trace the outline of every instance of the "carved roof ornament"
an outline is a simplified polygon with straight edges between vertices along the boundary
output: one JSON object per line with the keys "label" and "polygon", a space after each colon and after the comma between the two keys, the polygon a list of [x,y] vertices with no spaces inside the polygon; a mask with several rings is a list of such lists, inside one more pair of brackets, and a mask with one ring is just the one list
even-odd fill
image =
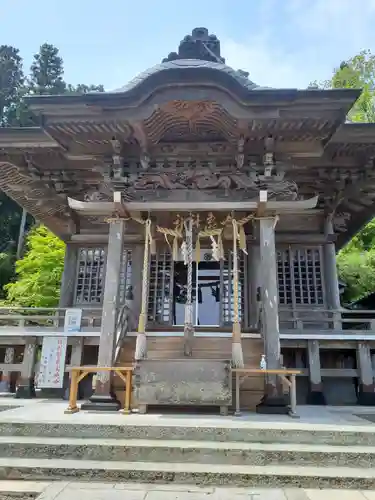
{"label": "carved roof ornament", "polygon": [[111,142],[113,153],[112,157],[114,166],[115,165],[119,165],[122,163],[122,159],[120,155],[121,155],[122,145],[120,141],[114,137],[113,137],[110,142]]}
{"label": "carved roof ornament", "polygon": [[179,116],[189,121],[196,120],[205,117],[209,114],[213,113],[217,107],[216,103],[209,101],[197,101],[189,100],[191,101],[174,100],[160,106],[160,109],[166,113]]}
{"label": "carved roof ornament", "polygon": [[220,63],[225,63],[225,59],[220,55],[220,42],[216,35],[209,35],[207,28],[201,27],[197,27],[192,30],[192,34],[185,36],[183,40],[181,41],[178,49],[178,53],[172,52],[167,56],[169,57],[163,59],[162,63],[181,59],[197,59]]}
{"label": "carved roof ornament", "polygon": [[241,136],[238,141],[237,146],[236,164],[238,170],[242,169],[242,168],[244,164],[244,154],[245,138],[242,136]]}
{"label": "carved roof ornament", "polygon": [[177,52],[171,52],[160,64],[148,69],[133,79],[126,85],[113,92],[123,92],[130,91],[153,74],[164,70],[186,68],[195,68],[204,67],[219,70],[230,75],[249,91],[259,87],[249,79],[249,72],[242,70],[234,70],[225,64],[225,58],[222,57],[220,51],[220,41],[216,35],[210,35],[207,29],[203,27],[193,28],[191,35],[188,35],[181,41]]}
{"label": "carved roof ornament", "polygon": [[198,162],[191,165],[177,166],[166,165],[162,168],[154,169],[149,172],[140,172],[131,174],[131,181],[127,189],[128,195],[143,199],[145,201],[153,199],[172,199],[182,201],[186,198],[190,200],[197,200],[210,198],[219,200],[230,197],[237,200],[257,198],[260,190],[266,189],[271,200],[298,200],[298,185],[292,180],[286,180],[282,171],[267,177],[254,170],[242,169],[234,172],[232,166],[216,168],[214,162],[202,165]]}
{"label": "carved roof ornament", "polygon": [[267,177],[271,177],[273,168],[275,163],[275,157],[274,153],[275,147],[275,141],[273,137],[271,136],[267,136],[269,137],[265,138],[264,143],[265,153],[263,157],[264,171],[264,176]]}
{"label": "carved roof ornament", "polygon": [[332,223],[335,231],[342,233],[347,231],[347,225],[351,217],[351,214],[347,212],[339,212],[335,214],[334,214],[332,218]]}

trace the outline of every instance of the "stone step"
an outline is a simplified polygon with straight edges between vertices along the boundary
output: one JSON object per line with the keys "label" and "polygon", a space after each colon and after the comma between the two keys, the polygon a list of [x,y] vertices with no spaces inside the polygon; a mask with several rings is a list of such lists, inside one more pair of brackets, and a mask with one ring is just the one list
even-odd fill
{"label": "stone step", "polygon": [[0,457],[43,459],[50,458],[79,460],[147,462],[181,462],[188,463],[268,466],[281,464],[286,465],[333,467],[357,467],[368,468],[375,467],[375,447],[365,446],[349,446],[307,445],[283,443],[251,443],[172,440],[142,440],[136,439],[128,440],[106,439],[66,438],[24,437],[0,437]]}
{"label": "stone step", "polygon": [[159,424],[157,415],[144,415],[141,419],[140,415],[116,416],[116,424],[106,424],[107,415],[95,415],[99,423],[89,423],[93,416],[82,414],[69,416],[71,423],[64,423],[58,420],[54,422],[30,422],[22,421],[0,422],[0,436],[28,436],[76,438],[136,439],[167,440],[209,441],[220,442],[267,443],[309,444],[349,446],[370,446],[375,447],[375,430],[374,426],[348,425],[338,425],[306,424],[293,420],[289,422],[249,421],[245,417],[237,418],[209,417],[175,418],[171,416],[167,425]]}
{"label": "stone step", "polygon": [[357,489],[367,490],[375,488],[375,469],[371,468],[310,467],[300,466],[259,466],[229,465],[185,463],[117,462],[81,460],[40,459],[0,458],[0,478],[18,480],[22,479],[35,481],[52,479],[56,481],[61,480],[116,482],[137,482],[170,483],[205,485],[224,485],[254,487],[288,487]]}
{"label": "stone step", "polygon": [[46,490],[51,483],[47,482],[37,481],[28,481],[20,480],[22,481],[8,480],[0,480],[0,500],[20,499],[25,500],[32,500],[36,498]]}

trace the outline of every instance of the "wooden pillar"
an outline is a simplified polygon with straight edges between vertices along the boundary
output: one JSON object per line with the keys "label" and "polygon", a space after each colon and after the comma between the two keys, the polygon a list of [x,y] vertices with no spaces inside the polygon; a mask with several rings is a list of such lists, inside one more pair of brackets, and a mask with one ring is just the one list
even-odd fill
{"label": "wooden pillar", "polygon": [[27,212],[23,207],[22,211],[22,215],[21,218],[20,227],[17,246],[16,258],[19,259],[22,257],[23,250],[24,246],[25,235],[26,225],[27,216]]}
{"label": "wooden pillar", "polygon": [[358,404],[368,406],[375,406],[374,379],[372,366],[371,353],[370,348],[368,342],[358,342],[357,347],[357,363],[359,376],[358,395]]}
{"label": "wooden pillar", "polygon": [[[83,352],[84,346],[84,338],[82,337],[72,338],[72,348],[70,364],[73,367],[77,367],[82,365]],[[78,399],[82,399],[84,393],[83,386],[87,384],[87,379],[83,379],[83,381],[79,383],[78,392]],[[67,391],[66,396],[70,395]],[[70,378],[71,380],[71,373]]]}
{"label": "wooden pillar", "polygon": [[[12,347],[6,347],[5,352],[4,360],[4,364],[13,365],[14,361],[15,349]],[[11,370],[8,370],[4,369],[3,372],[3,382],[5,382],[6,388],[7,391],[11,392]]]}
{"label": "wooden pillar", "polygon": [[325,234],[328,241],[324,245],[324,271],[326,295],[326,299],[328,308],[333,310],[337,310],[341,308],[340,299],[339,285],[336,261],[336,251],[334,242],[329,242],[329,239],[334,237],[334,231],[331,219],[327,218],[325,222]]}
{"label": "wooden pillar", "polygon": [[77,268],[78,250],[77,246],[67,242],[64,261],[64,268],[61,283],[60,294],[59,307],[64,308],[71,307],[74,303],[74,296],[76,277]]}
{"label": "wooden pillar", "polygon": [[15,397],[17,398],[30,399],[36,397],[35,388],[35,368],[36,358],[37,344],[37,340],[34,336],[34,338],[27,338],[25,346],[22,366],[21,373],[21,378],[20,382],[17,386],[16,394]]}
{"label": "wooden pillar", "polygon": [[325,405],[326,403],[323,391],[321,376],[320,353],[319,340],[308,340],[307,344],[308,354],[309,373],[310,381],[310,389],[308,394],[307,403],[313,405]]}
{"label": "wooden pillar", "polygon": [[[279,323],[277,278],[277,274],[275,244],[275,228],[277,220],[275,217],[266,217],[259,220],[260,238],[260,265],[262,308],[262,331],[264,342],[267,369],[280,369],[280,346]],[[276,375],[270,375],[266,377],[265,391],[265,395],[262,402],[257,407],[257,412],[262,413],[288,413],[287,402],[284,397],[280,396],[277,377]]]}
{"label": "wooden pillar", "polygon": [[258,291],[261,289],[260,276],[260,250],[258,245],[253,245],[249,248],[248,265],[249,296],[249,326],[251,330],[257,330],[260,325],[261,301],[257,299],[260,299]]}
{"label": "wooden pillar", "polygon": [[[118,313],[118,307],[119,289],[121,268],[123,256],[124,237],[126,221],[122,219],[111,219],[110,226],[108,244],[106,272],[103,305],[101,332],[98,359],[98,367],[109,367],[113,364],[116,341],[116,325]],[[101,371],[97,375],[95,392],[88,403],[82,406],[82,409],[107,411],[112,410],[117,411],[121,406],[112,393],[111,388],[112,377],[110,371]]]}

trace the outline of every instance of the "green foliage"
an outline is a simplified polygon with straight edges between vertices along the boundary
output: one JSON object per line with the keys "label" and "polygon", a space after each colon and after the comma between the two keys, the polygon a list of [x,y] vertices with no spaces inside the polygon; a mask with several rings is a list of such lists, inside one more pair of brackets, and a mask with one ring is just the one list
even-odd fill
{"label": "green foliage", "polygon": [[4,45],[0,45],[0,126],[7,126],[9,123],[9,116],[13,111],[14,107],[18,101],[21,90],[24,84],[24,76],[22,68],[22,60],[19,54],[19,50],[11,46]]}
{"label": "green foliage", "polygon": [[5,299],[5,291],[3,287],[14,279],[15,275],[15,258],[13,253],[9,252],[10,253],[0,253],[0,299]]}
{"label": "green foliage", "polygon": [[[53,45],[44,43],[34,57],[30,70],[29,76],[25,77],[18,49],[4,45],[0,45],[0,127],[16,127],[37,125],[38,121],[29,110],[25,102],[24,97],[29,94],[42,94],[40,95],[71,93],[104,92],[103,85],[67,84],[63,78],[63,60],[59,54],[59,50]],[[62,265],[58,257],[58,246],[63,247],[63,243],[53,237],[50,232],[42,237],[41,233],[47,229],[40,228],[37,232],[33,232],[29,239],[29,251],[26,257],[17,263],[17,280],[7,287],[8,300],[16,304],[24,306],[56,304]],[[0,192],[0,300],[3,296],[3,286],[14,279],[14,256],[19,234],[22,210],[19,206],[4,193]],[[37,246],[41,251],[44,244],[43,259],[34,258],[37,253]],[[49,264],[53,267],[50,279],[47,278]],[[33,223],[32,217],[28,216],[27,228]],[[34,267],[33,273],[31,263]]]}
{"label": "green foliage", "polygon": [[344,294],[344,302],[349,303],[359,299],[375,291],[375,219],[373,219],[338,253],[337,260],[339,276],[342,281],[347,285]]}
{"label": "green foliage", "polygon": [[15,246],[18,236],[22,214],[22,210],[18,204],[11,199],[4,193],[0,191],[0,252],[8,250],[10,245]]}
{"label": "green foliage", "polygon": [[[375,219],[372,219],[339,253],[337,259],[339,277],[346,285],[343,299],[345,303],[349,303],[375,291]],[[312,86],[328,89],[341,88],[363,89],[359,98],[349,113],[348,118],[353,122],[360,122],[371,123],[375,122],[375,56],[368,50],[362,52],[341,64],[335,71],[331,79],[320,83],[315,82]]]}
{"label": "green foliage", "polygon": [[343,297],[343,303],[349,303],[359,299],[365,296],[369,293],[375,290],[375,249],[366,251],[359,247],[350,243],[348,247],[339,252],[337,259],[339,278],[344,282],[346,286]]}
{"label": "green foliage", "polygon": [[327,89],[338,89],[343,88],[362,89],[361,95],[349,113],[348,118],[354,122],[360,122],[371,123],[375,122],[375,56],[368,50],[364,50],[347,61],[341,63],[340,67],[335,70],[331,79],[319,83],[315,82],[311,86]]}
{"label": "green foliage", "polygon": [[38,226],[31,230],[27,238],[27,250],[24,257],[16,262],[16,272],[17,280],[4,286],[7,296],[6,302],[10,305],[28,307],[54,307],[58,305],[61,278],[63,270],[65,249],[65,245],[60,239],[55,236],[45,226]]}
{"label": "green foliage", "polygon": [[64,71],[63,66],[63,61],[59,54],[59,50],[54,46],[45,42],[40,48],[39,53],[35,54],[33,62],[31,66],[31,73],[29,82],[30,90],[34,93],[43,95],[58,94],[63,94],[66,89],[66,84],[63,79],[63,75]]}
{"label": "green foliage", "polygon": [[70,84],[68,85],[67,86],[67,92],[70,93],[81,94],[85,94],[91,92],[104,92],[104,86],[102,85],[91,85],[79,84],[75,86]]}

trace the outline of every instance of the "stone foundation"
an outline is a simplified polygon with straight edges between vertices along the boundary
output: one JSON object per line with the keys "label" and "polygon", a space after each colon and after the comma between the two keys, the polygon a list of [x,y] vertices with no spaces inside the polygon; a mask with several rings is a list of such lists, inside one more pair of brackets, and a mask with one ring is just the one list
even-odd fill
{"label": "stone foundation", "polygon": [[375,406],[375,398],[374,385],[367,385],[361,384],[358,389],[358,396],[357,401],[359,405],[366,406]]}
{"label": "stone foundation", "polygon": [[31,378],[27,380],[22,380],[20,384],[18,385],[16,389],[15,398],[20,399],[31,399],[36,397],[34,378]]}
{"label": "stone foundation", "polygon": [[308,392],[307,399],[307,404],[312,405],[322,406],[326,405],[326,401],[323,390],[323,386],[321,382],[320,384],[311,384],[309,394]]}

